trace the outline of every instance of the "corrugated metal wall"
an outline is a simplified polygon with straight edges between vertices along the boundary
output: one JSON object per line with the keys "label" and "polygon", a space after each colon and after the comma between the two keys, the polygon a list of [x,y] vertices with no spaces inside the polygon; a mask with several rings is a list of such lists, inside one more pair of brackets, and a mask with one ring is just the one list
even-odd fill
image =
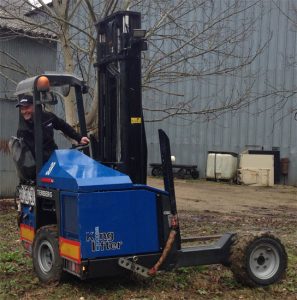
{"label": "corrugated metal wall", "polygon": [[[7,152],[0,151],[0,198],[13,195],[14,193],[14,188],[17,184],[16,173],[14,167],[13,162],[10,156]],[[15,108],[15,102],[2,100],[0,103],[0,111],[1,115],[0,122],[0,136],[2,141],[6,141],[12,136],[16,134],[17,125],[18,117],[18,112]]]}
{"label": "corrugated metal wall", "polygon": [[[176,157],[176,163],[187,164],[197,164],[201,175],[205,175],[207,152],[211,150],[220,151],[230,151],[239,153],[245,149],[261,149],[270,150],[274,147],[280,149],[281,157],[289,157],[290,161],[289,176],[289,184],[297,185],[297,148],[296,137],[297,121],[295,121],[293,112],[296,108],[296,96],[282,93],[273,94],[273,90],[295,90],[296,70],[296,37],[297,29],[289,20],[287,16],[291,16],[295,20],[293,9],[294,0],[283,0],[279,1],[261,1],[251,9],[245,11],[240,15],[235,16],[232,22],[228,21],[233,26],[240,26],[242,19],[258,16],[255,28],[251,35],[242,45],[242,53],[249,51],[267,40],[272,36],[271,40],[260,56],[250,65],[242,69],[240,75],[235,78],[231,76],[213,76],[207,80],[186,81],[170,87],[171,92],[184,94],[185,99],[190,99],[196,95],[200,95],[193,105],[193,109],[206,107],[207,101],[214,101],[218,103],[227,98],[237,89],[242,92],[243,86],[249,81],[254,83],[250,93],[250,101],[261,95],[266,97],[261,97],[238,110],[224,113],[211,120],[196,116],[182,117],[173,117],[165,121],[146,124],[149,155],[149,163],[160,161],[157,129],[162,128],[168,133],[171,140],[172,152]],[[160,103],[173,103],[180,100],[173,96],[167,96],[149,90],[144,93],[144,105],[154,108],[158,108]],[[153,119],[152,112],[146,112],[144,117],[148,120]],[[220,5],[227,2],[216,0],[215,4]],[[241,1],[247,5],[252,1]],[[204,17],[196,15],[197,20]],[[254,73],[253,77],[249,76]]]}
{"label": "corrugated metal wall", "polygon": [[[12,68],[16,67],[16,62],[12,57],[17,59],[20,63],[19,68],[22,66],[28,69],[31,76],[47,70],[55,70],[56,66],[56,43],[52,43],[42,42],[37,39],[21,38],[6,40],[0,40],[0,50],[9,54],[11,58],[0,53],[1,64],[9,64]],[[15,89],[15,85],[0,75],[0,139],[3,141],[7,141],[11,136],[16,134],[18,123],[18,111],[15,107],[16,102],[13,98],[13,94]],[[9,154],[0,151],[0,198],[11,196],[14,194],[15,187],[18,182],[16,175],[14,166]],[[25,76],[13,71],[1,70],[1,72],[4,72],[16,82],[22,80]]]}

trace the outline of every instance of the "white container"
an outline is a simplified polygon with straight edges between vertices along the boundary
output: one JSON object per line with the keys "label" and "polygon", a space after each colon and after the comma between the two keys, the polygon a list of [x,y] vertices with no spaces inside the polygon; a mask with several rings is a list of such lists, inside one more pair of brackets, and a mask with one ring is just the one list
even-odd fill
{"label": "white container", "polygon": [[239,169],[238,172],[238,182],[246,185],[261,186],[273,186],[273,177],[271,173],[272,169]]}
{"label": "white container", "polygon": [[206,176],[208,179],[227,180],[231,180],[235,178],[237,169],[237,157],[231,154],[210,153],[208,154],[207,163]]}
{"label": "white container", "polygon": [[240,154],[240,157],[239,168],[269,168],[269,169],[274,167],[274,159],[273,155],[268,155],[248,154]]}
{"label": "white container", "polygon": [[264,155],[244,154],[240,154],[240,160],[238,172],[238,181],[243,184],[259,186],[274,186],[274,159],[273,155]]}

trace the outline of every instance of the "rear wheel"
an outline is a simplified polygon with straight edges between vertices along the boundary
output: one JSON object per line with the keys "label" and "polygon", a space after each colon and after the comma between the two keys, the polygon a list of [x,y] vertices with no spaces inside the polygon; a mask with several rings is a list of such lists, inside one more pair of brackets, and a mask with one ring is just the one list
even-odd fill
{"label": "rear wheel", "polygon": [[269,285],[277,282],[285,276],[287,265],[287,255],[284,247],[280,240],[270,233],[262,233],[255,235],[251,234],[243,235],[237,235],[233,244],[231,247],[230,266],[236,280],[245,285],[252,286],[252,287]]}
{"label": "rear wheel", "polygon": [[45,283],[54,282],[59,282],[62,276],[63,270],[63,261],[59,254],[58,233],[56,226],[51,225],[42,227],[38,230],[35,238],[33,244],[33,266],[36,273],[40,281]]}

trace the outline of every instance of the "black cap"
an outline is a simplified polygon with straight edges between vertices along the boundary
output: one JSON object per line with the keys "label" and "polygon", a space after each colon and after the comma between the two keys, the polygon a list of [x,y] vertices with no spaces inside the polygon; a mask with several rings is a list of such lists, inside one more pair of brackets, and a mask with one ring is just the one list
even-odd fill
{"label": "black cap", "polygon": [[15,106],[17,107],[21,106],[25,106],[32,105],[33,103],[33,97],[29,95],[26,95],[24,96],[20,98],[19,97],[19,101],[17,105]]}

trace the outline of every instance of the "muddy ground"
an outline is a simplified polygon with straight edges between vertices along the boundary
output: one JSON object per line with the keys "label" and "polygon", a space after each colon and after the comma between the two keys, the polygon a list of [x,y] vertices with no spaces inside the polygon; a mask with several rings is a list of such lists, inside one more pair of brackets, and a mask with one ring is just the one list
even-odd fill
{"label": "muddy ground", "polygon": [[[284,236],[289,231],[295,228],[297,221],[297,188],[292,186],[278,185],[271,187],[261,187],[247,186],[225,183],[220,183],[202,180],[195,181],[183,180],[175,180],[175,187],[177,203],[181,224],[181,229],[186,232],[192,231],[203,232],[215,232],[222,231],[222,229],[238,231],[261,230],[271,230],[279,232]],[[155,187],[163,189],[163,184],[162,180],[154,178],[149,178],[148,184]]]}
{"label": "muddy ground", "polygon": [[[231,184],[223,182],[219,183],[210,181],[200,180],[175,180],[175,186],[178,210],[201,211],[208,211],[226,213],[244,213],[253,214],[256,209],[257,213],[266,214],[267,210],[272,211],[279,208],[282,212],[283,209],[294,210],[296,211],[297,207],[297,188],[292,186],[280,185],[276,185],[272,187],[260,187]],[[158,178],[150,177],[148,180],[148,185],[163,189],[163,181]]]}
{"label": "muddy ground", "polygon": [[[237,283],[228,268],[218,265],[197,267],[179,270],[169,273],[163,273],[151,280],[143,282],[137,279],[125,278],[103,279],[84,282],[71,278],[56,287],[40,285],[33,272],[30,258],[25,258],[20,243],[14,217],[15,213],[12,207],[12,202],[0,200],[0,299],[129,299],[272,299],[297,299],[297,188],[283,185],[275,186],[271,188],[234,185],[227,183],[218,183],[201,180],[175,180],[176,194],[182,237],[216,235],[226,232],[240,232],[266,230],[272,231],[281,239],[285,246],[289,257],[289,264],[286,279],[278,284],[264,288],[251,289]],[[148,184],[158,188],[163,188],[163,180],[156,178],[148,178]]]}

